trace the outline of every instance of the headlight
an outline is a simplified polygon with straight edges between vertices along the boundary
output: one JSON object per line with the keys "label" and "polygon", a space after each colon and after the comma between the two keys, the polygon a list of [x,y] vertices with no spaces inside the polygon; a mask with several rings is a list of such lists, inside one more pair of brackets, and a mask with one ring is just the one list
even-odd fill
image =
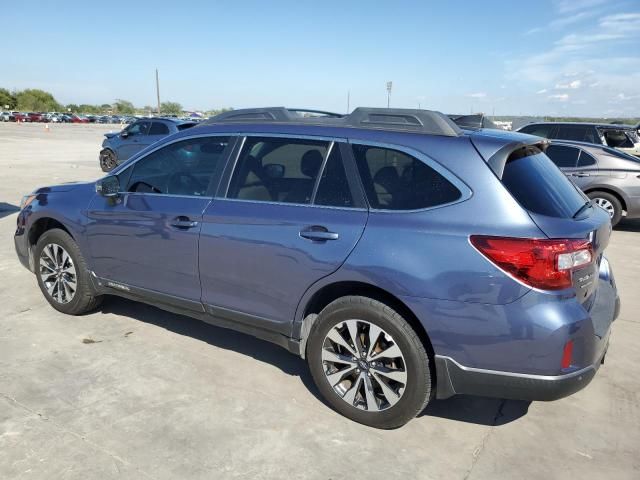
{"label": "headlight", "polygon": [[22,210],[32,203],[36,196],[35,194],[28,194],[30,195],[25,195],[22,199],[20,205],[20,209]]}

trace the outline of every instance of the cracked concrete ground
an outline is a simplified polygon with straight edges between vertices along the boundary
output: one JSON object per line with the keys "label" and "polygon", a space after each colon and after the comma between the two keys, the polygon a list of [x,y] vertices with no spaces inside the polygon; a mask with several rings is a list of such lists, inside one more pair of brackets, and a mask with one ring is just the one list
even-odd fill
{"label": "cracked concrete ground", "polygon": [[340,478],[393,479],[500,479],[527,478],[640,479],[640,341],[640,301],[637,282],[640,271],[640,222],[628,222],[614,232],[608,254],[614,267],[623,302],[621,316],[615,323],[607,362],[587,389],[555,403],[528,403],[469,397],[433,402],[421,416],[397,431],[377,431],[348,421],[327,408],[318,397],[303,361],[268,343],[125,300],[112,298],[96,313],[75,319],[55,312],[41,296],[33,276],[19,265],[13,251],[14,208],[22,195],[43,184],[100,177],[97,155],[101,134],[111,126],[54,125],[48,134],[41,125],[0,124],[0,393],[0,479],[136,479],[265,478],[336,479]]}

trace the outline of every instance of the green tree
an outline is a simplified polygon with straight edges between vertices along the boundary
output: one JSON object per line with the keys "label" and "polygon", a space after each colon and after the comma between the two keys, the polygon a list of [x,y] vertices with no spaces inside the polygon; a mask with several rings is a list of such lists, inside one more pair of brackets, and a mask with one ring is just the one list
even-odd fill
{"label": "green tree", "polygon": [[162,102],[160,108],[162,113],[169,114],[174,114],[178,115],[182,113],[183,109],[182,105],[180,103],[174,102]]}
{"label": "green tree", "polygon": [[79,111],[84,114],[95,114],[99,113],[99,107],[98,107],[94,105],[86,104],[82,104],[78,106]]}
{"label": "green tree", "polygon": [[112,110],[112,105],[108,104],[102,104],[100,107],[102,113],[107,113]]}
{"label": "green tree", "polygon": [[17,105],[17,101],[15,95],[8,90],[0,87],[0,109],[4,109],[7,108],[11,110],[15,109]]}
{"label": "green tree", "polygon": [[61,105],[56,101],[52,94],[38,89],[25,89],[27,90],[20,91],[15,94],[17,103],[17,107],[19,110],[30,111],[53,111],[60,110]]}
{"label": "green tree", "polygon": [[135,107],[131,102],[124,100],[120,99],[116,99],[116,100],[113,106],[117,114],[133,114],[135,111]]}

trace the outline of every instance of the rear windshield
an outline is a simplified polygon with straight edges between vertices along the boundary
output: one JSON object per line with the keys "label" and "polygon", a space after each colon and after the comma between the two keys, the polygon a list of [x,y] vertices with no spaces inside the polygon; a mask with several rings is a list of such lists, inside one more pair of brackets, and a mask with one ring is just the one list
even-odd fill
{"label": "rear windshield", "polygon": [[502,182],[516,200],[526,209],[533,213],[554,217],[570,218],[582,207],[586,199],[545,154],[536,147],[527,147],[514,152],[505,165]]}

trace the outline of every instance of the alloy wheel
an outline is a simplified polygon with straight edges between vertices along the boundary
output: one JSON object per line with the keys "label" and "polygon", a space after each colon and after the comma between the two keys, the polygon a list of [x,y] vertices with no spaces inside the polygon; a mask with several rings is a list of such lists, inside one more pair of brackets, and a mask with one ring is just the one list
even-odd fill
{"label": "alloy wheel", "polygon": [[100,158],[101,164],[103,171],[111,171],[117,166],[115,156],[112,152],[108,151],[102,153]]}
{"label": "alloy wheel", "polygon": [[407,381],[406,363],[399,346],[389,334],[379,327],[367,321],[354,319],[344,321],[332,327],[325,337],[322,348],[323,371],[327,380],[337,395],[353,407],[366,411],[377,412],[385,410],[395,405],[401,398],[406,389]]}
{"label": "alloy wheel", "polygon": [[615,208],[612,203],[608,200],[604,198],[597,197],[593,199],[594,203],[602,208],[608,213],[611,218],[613,218],[615,214]]}
{"label": "alloy wheel", "polygon": [[42,249],[39,262],[39,273],[44,286],[48,294],[52,299],[61,304],[69,303],[74,297],[77,290],[77,273],[73,262],[67,251],[61,246],[57,244],[49,243]]}

